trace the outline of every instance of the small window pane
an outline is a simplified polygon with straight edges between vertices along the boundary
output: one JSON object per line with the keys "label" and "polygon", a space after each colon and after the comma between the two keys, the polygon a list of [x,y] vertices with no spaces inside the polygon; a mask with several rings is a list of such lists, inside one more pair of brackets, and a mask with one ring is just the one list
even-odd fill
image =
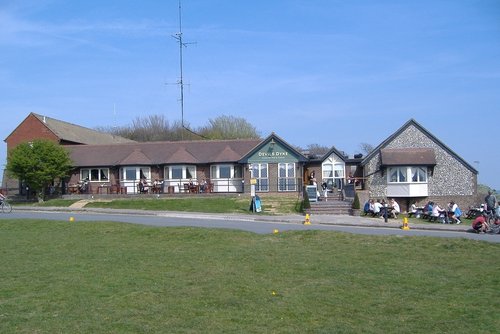
{"label": "small window pane", "polygon": [[81,172],[81,179],[84,180],[90,179],[90,171],[87,169],[82,169]]}
{"label": "small window pane", "polygon": [[422,182],[427,182],[427,173],[425,169],[423,168],[419,168],[419,181]]}
{"label": "small window pane", "polygon": [[182,179],[182,168],[180,167],[175,166],[171,168],[172,172],[172,179]]}
{"label": "small window pane", "polygon": [[406,169],[402,168],[398,168],[399,180],[399,182],[406,182]]}
{"label": "small window pane", "polygon": [[265,178],[267,178],[267,164],[261,164],[260,167],[260,177]]}
{"label": "small window pane", "polygon": [[389,168],[390,182],[397,182],[397,171],[398,173],[397,169],[395,169],[391,168],[390,170]]}
{"label": "small window pane", "polygon": [[109,170],[107,169],[101,169],[100,172],[100,180],[103,181],[107,181],[109,179],[108,176]]}
{"label": "small window pane", "polygon": [[243,176],[242,170],[242,166],[241,166],[237,165],[239,166],[234,166],[234,178],[242,178]]}
{"label": "small window pane", "polygon": [[288,169],[287,176],[290,177],[295,177],[295,164],[291,163],[289,164],[288,165]]}
{"label": "small window pane", "polygon": [[99,181],[99,169],[91,169],[90,174],[90,180],[93,181]]}
{"label": "small window pane", "polygon": [[127,168],[126,170],[125,177],[126,180],[136,180],[136,170],[131,168]]}
{"label": "small window pane", "polygon": [[280,163],[279,166],[279,177],[286,177],[286,164]]}
{"label": "small window pane", "polygon": [[231,170],[229,166],[220,166],[219,171],[219,177],[222,178],[230,178],[231,176]]}

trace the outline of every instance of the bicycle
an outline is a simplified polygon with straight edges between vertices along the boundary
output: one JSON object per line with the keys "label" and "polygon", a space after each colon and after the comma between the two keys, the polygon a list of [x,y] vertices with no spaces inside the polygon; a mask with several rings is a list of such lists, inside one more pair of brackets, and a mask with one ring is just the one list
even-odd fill
{"label": "bicycle", "polygon": [[488,234],[489,233],[496,234],[500,234],[500,218],[496,216],[496,214],[494,210],[491,210],[487,211],[486,221],[489,228]]}
{"label": "bicycle", "polygon": [[10,213],[12,210],[12,206],[8,203],[6,199],[3,199],[0,204],[2,212],[5,213]]}

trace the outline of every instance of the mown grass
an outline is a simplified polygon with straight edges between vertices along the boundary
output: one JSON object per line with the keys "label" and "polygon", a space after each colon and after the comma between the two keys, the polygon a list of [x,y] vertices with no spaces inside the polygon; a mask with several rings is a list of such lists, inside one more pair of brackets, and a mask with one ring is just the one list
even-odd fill
{"label": "mown grass", "polygon": [[[216,213],[249,213],[250,203],[250,197],[246,196],[236,196],[232,197],[226,196],[217,197],[197,197],[175,198],[116,199],[111,201],[97,201],[88,203],[85,207],[102,208],[127,209],[155,210]],[[289,197],[267,197],[262,199],[262,214],[275,214],[300,213],[300,202],[297,198]]]}
{"label": "mown grass", "polygon": [[1,220],[0,228],[0,332],[5,333],[389,333],[494,333],[500,328],[499,309],[500,266],[498,245],[470,240],[409,237],[351,235],[324,231],[289,232],[269,235],[255,235],[247,232],[190,228],[157,228],[105,222],[62,222]]}

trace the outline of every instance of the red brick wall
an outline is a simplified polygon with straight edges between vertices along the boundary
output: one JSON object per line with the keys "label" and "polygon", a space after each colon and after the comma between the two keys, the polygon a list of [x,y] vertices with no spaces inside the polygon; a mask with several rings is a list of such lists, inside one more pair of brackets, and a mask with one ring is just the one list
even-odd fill
{"label": "red brick wall", "polygon": [[54,142],[58,142],[59,138],[45,126],[46,125],[34,116],[35,115],[30,114],[13,132],[6,140],[7,146],[7,151],[15,147],[21,143],[31,141],[37,139],[44,139],[53,140]]}

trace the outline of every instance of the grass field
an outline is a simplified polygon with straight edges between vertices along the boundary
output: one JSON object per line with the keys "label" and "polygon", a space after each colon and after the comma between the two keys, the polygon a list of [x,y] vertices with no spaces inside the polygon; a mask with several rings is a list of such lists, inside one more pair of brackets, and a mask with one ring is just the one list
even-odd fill
{"label": "grass field", "polygon": [[375,237],[319,231],[294,232],[260,235],[237,231],[184,228],[157,228],[105,222],[61,222],[1,220],[0,225],[0,333],[496,333],[500,327],[500,274],[499,245],[468,240],[403,237]]}
{"label": "grass field", "polygon": [[[98,200],[88,203],[85,207],[98,208],[131,209],[176,211],[195,212],[218,213],[250,213],[249,209],[251,198],[248,196],[217,196],[203,197],[194,197],[150,198],[152,197],[142,198],[116,199],[110,200]],[[289,196],[267,196],[262,199],[263,207],[263,214],[273,215],[278,214],[301,213],[301,202],[297,197]],[[39,203],[32,204],[35,206],[56,207],[67,207],[76,202],[77,200],[54,199]]]}

